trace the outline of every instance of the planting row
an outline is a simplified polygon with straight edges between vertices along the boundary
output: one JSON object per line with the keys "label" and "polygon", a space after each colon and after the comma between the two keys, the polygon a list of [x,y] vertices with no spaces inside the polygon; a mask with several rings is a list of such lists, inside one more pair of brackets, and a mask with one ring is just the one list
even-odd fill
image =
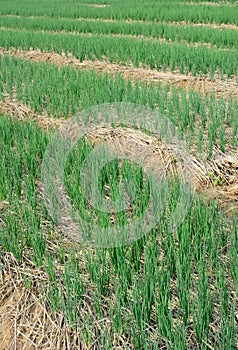
{"label": "planting row", "polygon": [[208,43],[217,47],[226,48],[238,48],[238,39],[237,30],[225,29],[219,30],[207,27],[195,27],[191,25],[184,25],[176,26],[172,24],[147,22],[127,22],[113,21],[109,22],[84,19],[79,20],[67,18],[32,17],[26,17],[0,16],[0,26],[7,28],[34,30],[55,31],[61,31],[82,33],[105,34],[111,34],[132,35],[156,38],[162,38],[169,41],[185,41],[189,43],[194,43],[199,42],[204,43]]}
{"label": "planting row", "polygon": [[2,83],[0,89],[1,94],[6,90],[11,96],[14,88],[17,99],[28,105],[34,110],[40,113],[44,111],[56,117],[75,115],[78,111],[91,106],[109,102],[131,102],[155,108],[177,125],[181,134],[187,133],[187,140],[196,145],[201,152],[205,142],[207,151],[210,155],[214,144],[218,144],[222,150],[230,146],[237,146],[238,110],[238,104],[231,99],[227,102],[222,99],[203,97],[198,93],[191,90],[188,95],[185,91],[178,91],[174,89],[169,93],[169,87],[163,88],[158,84],[149,84],[136,81],[132,84],[130,80],[124,80],[120,75],[112,76],[105,74],[99,74],[92,71],[76,70],[72,67],[64,67],[58,68],[56,65],[26,61],[18,58],[3,56],[0,60],[0,76]]}
{"label": "planting row", "polygon": [[237,6],[227,6],[225,2],[219,6],[209,6],[206,4],[199,6],[188,3],[184,3],[176,1],[144,1],[132,0],[129,2],[125,0],[120,1],[112,0],[102,1],[107,6],[97,7],[92,0],[85,2],[84,0],[78,1],[72,0],[67,2],[52,0],[48,1],[44,0],[36,4],[34,0],[28,0],[26,3],[24,0],[12,1],[2,0],[1,5],[0,14],[5,14],[24,15],[29,16],[33,15],[53,17],[63,17],[76,18],[80,17],[91,18],[118,19],[148,20],[163,21],[186,21],[212,23],[214,22],[218,24],[223,23],[227,23],[238,24],[237,10]]}
{"label": "planting row", "polygon": [[99,60],[107,59],[110,62],[125,64],[132,63],[134,67],[138,67],[140,64],[144,67],[150,67],[151,69],[164,70],[169,68],[172,72],[176,69],[179,69],[180,73],[191,73],[194,77],[198,74],[209,74],[212,79],[218,69],[222,78],[225,74],[228,78],[238,74],[237,64],[238,58],[238,51],[225,51],[214,48],[208,48],[201,46],[197,47],[179,43],[159,43],[155,41],[141,40],[135,40],[134,38],[112,37],[101,37],[95,34],[86,37],[60,33],[35,32],[24,30],[19,31],[5,30],[0,30],[0,46],[7,48],[13,47],[28,50],[31,48],[51,52],[55,52],[61,54],[63,50],[67,54],[70,52],[75,57],[81,60],[88,59],[94,60],[95,58]]}
{"label": "planting row", "polygon": [[[12,252],[21,266],[35,267],[41,272],[37,276],[37,281],[42,277],[40,287],[32,278],[32,274],[21,272],[28,289],[34,282],[34,289],[47,307],[54,311],[61,311],[67,321],[80,332],[80,337],[83,343],[89,345],[96,341],[99,346],[107,350],[111,349],[118,335],[133,349],[153,349],[165,346],[169,349],[196,348],[205,342],[214,348],[231,350],[235,349],[237,332],[235,294],[238,290],[237,269],[237,220],[227,223],[214,205],[208,206],[197,198],[191,207],[185,220],[175,232],[171,233],[168,229],[169,212],[174,210],[179,196],[179,184],[175,182],[172,186],[168,201],[168,207],[157,227],[151,232],[130,246],[106,249],[93,249],[82,246],[64,245],[62,237],[54,235],[56,230],[48,215],[39,191],[39,183],[41,179],[41,162],[50,136],[43,133],[35,126],[0,116],[0,145],[1,149],[0,166],[0,201],[4,200],[7,205],[1,207],[0,236],[0,253]],[[65,183],[69,197],[83,216],[85,207],[80,192],[78,177],[81,167],[91,148],[86,142],[79,142],[70,154],[65,172]],[[99,181],[100,188],[108,184],[112,197],[117,195],[115,189],[119,183],[117,163],[108,163],[102,171]],[[141,177],[141,172],[131,164],[125,164],[121,169],[125,177],[130,176],[139,195],[145,183]],[[97,211],[98,223],[105,224],[105,214]]]}

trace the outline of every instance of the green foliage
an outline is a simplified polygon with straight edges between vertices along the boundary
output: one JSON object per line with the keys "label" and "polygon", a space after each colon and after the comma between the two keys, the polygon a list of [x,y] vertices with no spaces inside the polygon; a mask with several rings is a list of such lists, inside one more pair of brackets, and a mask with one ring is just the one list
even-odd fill
{"label": "green foliage", "polygon": [[[42,295],[46,300],[49,307],[54,311],[61,310],[67,321],[73,326],[80,327],[83,341],[90,345],[93,326],[105,317],[105,306],[110,320],[110,332],[100,333],[100,344],[108,344],[113,341],[113,335],[120,333],[136,348],[151,349],[163,346],[176,349],[189,347],[188,336],[192,327],[194,331],[193,345],[199,347],[209,342],[216,348],[234,349],[236,340],[234,292],[237,287],[237,217],[228,223],[214,205],[208,205],[197,198],[184,221],[173,233],[168,230],[168,222],[171,210],[176,206],[178,185],[174,183],[168,205],[163,216],[154,230],[129,246],[114,248],[94,249],[85,247],[69,248],[62,242],[55,243],[53,251],[50,244],[52,238],[50,232],[43,230],[44,205],[37,193],[36,181],[40,180],[40,169],[42,157],[49,137],[40,131],[37,127],[28,123],[13,121],[3,115],[0,119],[1,165],[2,183],[0,191],[9,205],[2,211],[0,226],[0,245],[2,250],[12,252],[20,262],[24,253],[31,257],[32,263],[46,273],[48,281],[42,284]],[[68,183],[73,204],[77,205],[72,195],[78,187],[77,174],[85,156],[91,150],[91,146],[80,142],[76,152],[71,154],[69,161],[79,162],[75,170],[71,162],[67,168]],[[117,164],[111,163],[102,171],[101,182],[112,185],[118,181],[118,170],[124,171],[124,175],[135,176],[135,186],[141,189],[137,168],[126,164],[121,169],[117,169]],[[92,306],[94,321],[89,317],[81,317],[84,298],[88,298]],[[23,275],[27,288],[31,287],[31,277]],[[210,329],[210,325],[216,323],[216,334]],[[80,213],[85,209],[79,206]],[[20,185],[20,191],[17,184],[17,178]],[[11,172],[11,176],[3,175]]]}
{"label": "green foliage", "polygon": [[1,29],[0,44],[2,47],[9,48],[13,47],[28,50],[31,48],[49,52],[53,51],[60,54],[64,51],[67,56],[70,52],[75,57],[81,60],[86,59],[94,60],[95,58],[102,60],[104,56],[110,62],[118,62],[125,64],[132,62],[135,67],[138,67],[139,63],[150,68],[160,70],[169,67],[184,67],[180,70],[182,74],[185,68],[194,75],[209,73],[211,66],[216,67],[229,78],[233,75],[237,76],[237,66],[238,54],[237,50],[232,50],[226,51],[217,49],[213,47],[209,48],[202,46],[194,46],[180,43],[176,43],[171,44],[167,42],[163,43],[152,40],[136,40],[133,38],[104,36],[93,34],[89,36],[74,35],[67,33],[57,33],[38,32],[23,30],[18,31]]}
{"label": "green foliage", "polygon": [[[35,125],[2,115],[0,119],[0,253],[11,252],[20,265],[30,261],[31,267],[39,269],[45,276],[39,291],[47,307],[54,312],[62,311],[66,322],[80,333],[80,338],[87,348],[94,346],[92,335],[97,328],[97,347],[112,350],[116,338],[126,339],[129,349],[191,349],[223,349],[232,350],[237,347],[237,311],[236,296],[238,292],[238,235],[237,215],[228,221],[212,201],[208,203],[196,197],[183,223],[172,232],[168,229],[169,221],[178,201],[180,186],[178,180],[171,181],[169,196],[162,216],[153,230],[128,246],[98,249],[71,244],[57,233],[57,227],[48,215],[41,193],[41,164],[51,134],[44,133]],[[7,48],[17,47],[26,50],[33,48],[52,52],[72,54],[81,61],[98,59],[138,67],[165,70],[169,67],[173,71],[179,69],[180,73],[196,75],[208,74],[213,79],[218,68],[222,76],[237,78],[238,44],[237,31],[193,26],[194,22],[238,24],[238,17],[234,1],[223,2],[220,6],[210,6],[199,1],[131,0],[98,0],[96,4],[106,4],[108,7],[93,7],[95,0],[44,1],[26,0],[10,1],[2,0],[0,11],[0,46]],[[110,102],[131,102],[148,106],[170,119],[176,126],[179,133],[192,145],[196,144],[201,158],[206,153],[211,157],[214,145],[218,145],[223,153],[229,147],[238,145],[238,103],[230,98],[226,101],[201,95],[193,90],[185,91],[137,81],[124,80],[119,74],[114,76],[50,64],[32,62],[4,55],[0,57],[0,97],[2,101],[5,93],[31,107],[35,112],[66,118],[94,105]],[[140,167],[127,161],[108,163],[97,176],[99,191],[108,202],[116,200],[120,195],[119,181],[129,179],[134,187],[128,195],[132,209],[130,213],[120,212],[114,217],[90,206],[80,186],[80,172],[84,161],[92,150],[92,145],[81,139],[69,155],[65,171],[65,187],[73,207],[82,217],[103,227],[122,226],[143,212],[147,206],[150,187]],[[28,290],[34,286],[30,276],[23,268],[22,277]],[[208,174],[215,185],[222,185],[219,177]],[[172,21],[187,21],[189,25],[174,26]],[[211,48],[203,46],[189,45],[197,42],[211,44]],[[127,38],[122,35],[136,35],[144,38]],[[168,40],[162,44],[157,38]],[[110,36],[119,33],[122,37]]]}
{"label": "green foliage", "polygon": [[[81,110],[99,104],[113,102],[130,102],[149,106],[168,118],[178,127],[178,131],[183,135],[189,132],[191,144],[196,144],[199,139],[198,149],[201,154],[201,147],[211,155],[213,147],[216,143],[223,151],[229,146],[236,146],[238,142],[237,126],[238,106],[237,102],[230,99],[226,101],[212,97],[204,97],[190,89],[188,96],[184,90],[173,89],[170,95],[167,89],[158,84],[149,84],[136,82],[131,84],[130,80],[126,81],[119,75],[112,77],[106,74],[98,74],[92,71],[76,70],[71,67],[63,67],[59,69],[56,65],[30,62],[17,58],[5,56],[0,58],[0,74],[2,82],[0,89],[0,94],[6,91],[11,96],[14,87],[17,99],[28,105],[39,113],[45,112],[56,117],[67,117],[75,114]],[[226,126],[230,128],[232,136],[225,134]],[[29,160],[27,166],[35,168]]]}
{"label": "green foliage", "polygon": [[235,0],[231,0],[226,2],[223,1],[219,7],[215,6],[209,6],[206,4],[197,5],[190,2],[173,0],[169,1],[165,0],[130,0],[130,2],[126,0],[116,1],[118,0],[111,0],[97,1],[97,4],[105,4],[109,6],[100,8],[91,6],[95,2],[92,0],[71,0],[67,2],[55,0],[43,0],[36,4],[34,0],[15,0],[10,2],[7,0],[2,0],[1,5],[0,14],[9,14],[29,16],[33,15],[38,16],[46,16],[52,18],[56,17],[79,18],[77,17],[90,18],[94,18],[115,19],[119,20],[124,19],[159,21],[183,21],[213,23],[230,23],[238,24],[237,14],[234,6],[227,6],[227,2],[232,4]]}
{"label": "green foliage", "polygon": [[[170,22],[161,23],[161,22],[156,23],[152,21],[140,22],[128,22],[117,20],[111,21],[82,18],[80,20],[68,18],[30,17],[22,17],[6,16],[2,15],[0,18],[0,26],[6,29],[13,29],[16,31],[22,30],[22,29],[34,32],[41,31],[62,33],[62,35],[67,34],[96,34],[101,36],[104,35],[132,35],[140,37],[141,36],[148,39],[163,39],[174,42],[201,43],[207,43],[218,48],[225,48],[236,49],[238,44],[237,30],[227,29],[218,30],[212,27],[194,26],[190,24],[175,26]],[[213,64],[210,68],[214,67]]]}

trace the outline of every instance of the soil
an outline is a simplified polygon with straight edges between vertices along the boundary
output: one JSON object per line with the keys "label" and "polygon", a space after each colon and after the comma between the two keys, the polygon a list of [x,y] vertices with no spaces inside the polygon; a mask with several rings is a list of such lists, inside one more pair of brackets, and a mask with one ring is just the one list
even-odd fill
{"label": "soil", "polygon": [[238,30],[238,26],[234,24],[224,24],[226,23],[216,24],[215,22],[211,23],[202,23],[200,22],[194,23],[183,21],[179,21],[181,22],[168,22],[168,24],[178,26],[182,26],[180,25],[186,26],[186,25],[190,26],[190,25],[194,27],[208,27],[214,29],[227,29]]}
{"label": "soil", "polygon": [[[222,2],[210,2],[206,1],[196,2],[191,1],[189,2],[190,1],[186,2],[185,3],[186,4],[192,5],[195,6],[193,5],[208,6],[225,6],[223,5],[228,6],[233,6],[237,5],[237,2],[233,3],[225,3],[221,1]],[[180,3],[183,4],[184,4],[184,3]]]}
{"label": "soil", "polygon": [[89,6],[87,7],[101,8],[105,8],[111,6],[107,4],[80,4],[82,5]]}

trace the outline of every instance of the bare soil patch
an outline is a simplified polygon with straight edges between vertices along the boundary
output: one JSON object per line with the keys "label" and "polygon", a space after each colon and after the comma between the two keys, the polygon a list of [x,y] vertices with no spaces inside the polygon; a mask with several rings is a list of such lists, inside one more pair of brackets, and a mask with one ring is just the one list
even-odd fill
{"label": "bare soil patch", "polygon": [[90,7],[99,8],[105,8],[111,6],[108,4],[99,4],[93,3],[95,4],[80,4],[82,5]]}
{"label": "bare soil patch", "polygon": [[208,27],[214,29],[218,29],[222,30],[223,29],[227,29],[238,30],[238,26],[234,24],[226,24],[224,23],[218,24],[214,22],[212,23],[207,23],[199,22],[197,23],[182,21],[178,22],[168,22],[169,25],[180,26],[185,26],[202,27]]}
{"label": "bare soil patch", "polygon": [[[186,2],[185,3],[185,4],[189,5],[197,6],[195,5],[206,6],[233,6],[237,5],[237,2],[233,3],[229,3],[227,2],[225,3],[221,1],[222,2],[215,2],[203,1],[199,2],[190,1]],[[182,3],[180,4],[184,4],[184,3],[180,2]]]}
{"label": "bare soil patch", "polygon": [[0,52],[1,55],[9,55],[39,62],[45,62],[57,64],[59,66],[71,65],[77,69],[86,69],[113,74],[122,74],[124,78],[134,81],[135,79],[143,81],[159,83],[174,86],[188,90],[192,88],[204,95],[209,94],[215,94],[215,96],[227,99],[231,96],[236,100],[238,97],[238,87],[237,78],[232,78],[222,81],[219,77],[218,71],[215,75],[213,80],[207,75],[200,77],[189,75],[185,75],[178,72],[178,70],[172,73],[171,71],[158,71],[154,69],[148,69],[140,67],[136,69],[131,63],[126,66],[118,64],[95,60],[94,61],[88,60],[84,60],[81,62],[68,52],[67,58],[65,53],[60,54],[45,52],[38,50],[31,50],[27,51],[16,49],[5,50],[7,49],[1,47]]}

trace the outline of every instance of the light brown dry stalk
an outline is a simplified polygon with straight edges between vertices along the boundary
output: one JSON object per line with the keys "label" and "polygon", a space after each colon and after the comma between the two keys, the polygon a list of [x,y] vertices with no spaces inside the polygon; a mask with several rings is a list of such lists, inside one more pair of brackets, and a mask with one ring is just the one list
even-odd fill
{"label": "light brown dry stalk", "polygon": [[[93,306],[90,303],[88,298],[84,299],[81,306],[80,313],[82,319],[78,329],[74,329],[67,323],[63,314],[61,311],[54,313],[43,299],[40,291],[45,281],[45,275],[41,269],[35,269],[33,262],[30,268],[26,260],[23,267],[19,265],[11,253],[5,253],[1,256],[0,287],[0,350],[13,349],[20,350],[55,349],[80,350],[98,349],[97,333],[106,326],[95,321],[95,334],[92,334],[92,344],[87,344],[82,341],[81,336],[82,333],[80,327],[83,327],[84,322],[90,312],[94,316]],[[21,274],[27,269],[31,269],[31,277],[32,287],[27,289]],[[22,259],[25,260],[25,255]]]}

